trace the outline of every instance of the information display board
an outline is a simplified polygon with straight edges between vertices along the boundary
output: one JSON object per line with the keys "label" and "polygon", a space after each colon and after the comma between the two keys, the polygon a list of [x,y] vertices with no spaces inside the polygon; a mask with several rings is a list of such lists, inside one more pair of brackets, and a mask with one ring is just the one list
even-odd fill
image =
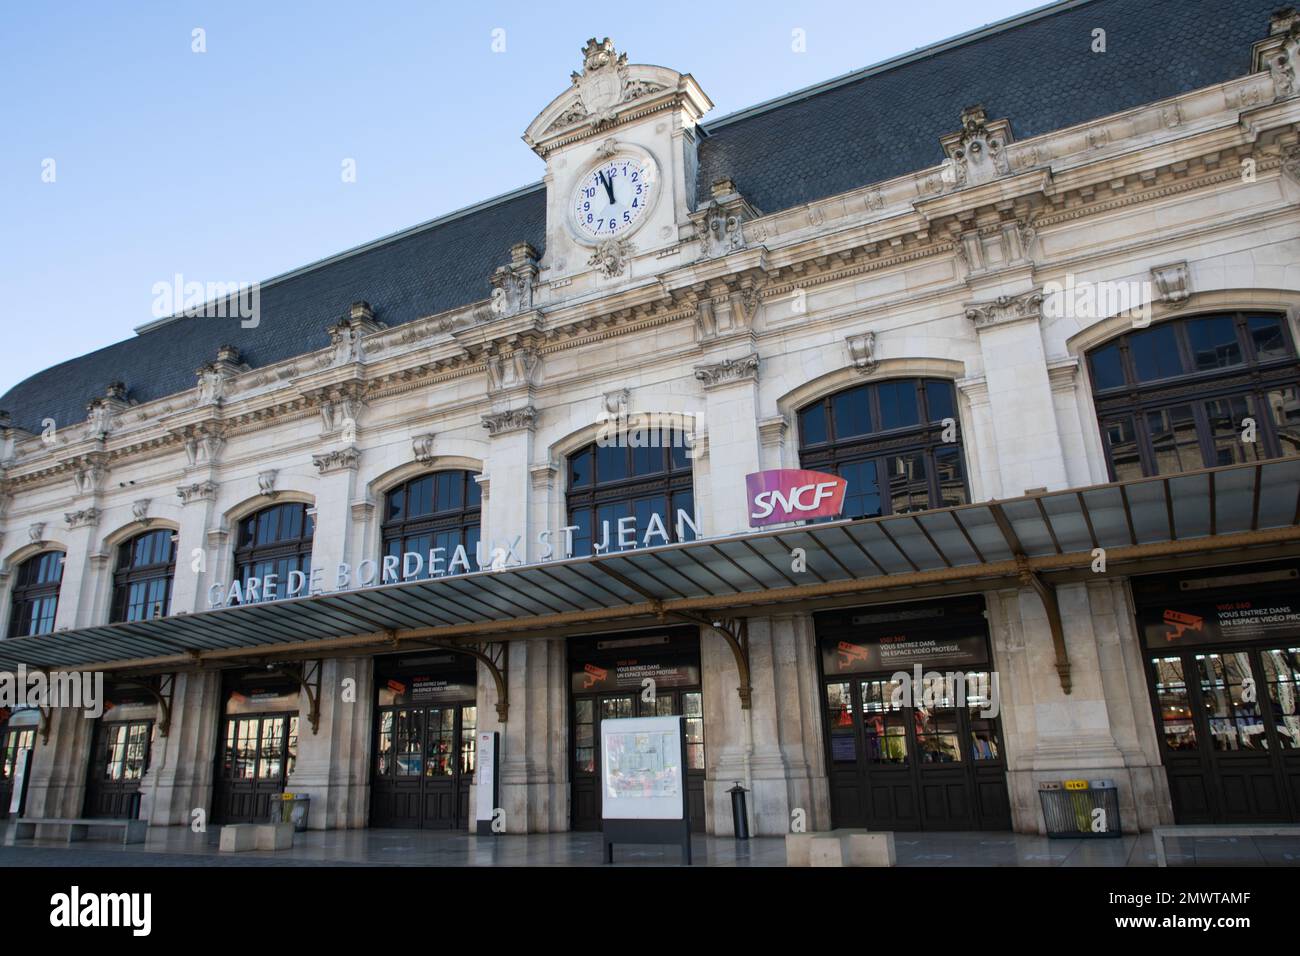
{"label": "information display board", "polygon": [[674,843],[682,845],[685,861],[690,862],[689,816],[685,772],[685,725],[683,717],[647,717],[603,720],[600,725],[602,822],[607,862],[613,862],[613,843]]}

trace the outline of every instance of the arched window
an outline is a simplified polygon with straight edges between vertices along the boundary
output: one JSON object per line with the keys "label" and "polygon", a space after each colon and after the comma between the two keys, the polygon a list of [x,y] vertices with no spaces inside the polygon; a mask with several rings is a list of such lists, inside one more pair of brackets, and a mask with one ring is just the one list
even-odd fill
{"label": "arched window", "polygon": [[9,633],[10,637],[44,634],[53,632],[65,555],[58,551],[48,551],[31,556],[19,566],[16,573]]}
{"label": "arched window", "polygon": [[[567,504],[568,525],[577,527],[571,532],[573,557],[694,539],[696,522],[690,449],[683,431],[652,428],[642,431],[620,433],[618,443],[594,443],[568,456]],[[552,541],[557,554],[564,556],[564,535]],[[630,447],[640,440],[651,443],[643,447]]]}
{"label": "arched window", "polygon": [[967,503],[969,499],[953,384],[940,379],[896,379],[853,387],[812,403],[798,412],[801,467],[838,475],[848,480],[843,516],[857,518],[912,512]]}
{"label": "arched window", "polygon": [[268,575],[277,575],[277,589],[280,596],[284,595],[289,584],[289,571],[300,571],[310,577],[314,519],[305,504],[295,502],[272,506],[245,517],[239,524],[235,557],[237,578],[245,588],[251,577],[263,583]]}
{"label": "arched window", "polygon": [[1193,316],[1126,333],[1088,353],[1095,402],[1112,480],[1174,473],[1300,453],[1300,363],[1283,317],[1275,314],[1239,312]]}
{"label": "arched window", "polygon": [[168,528],[141,533],[119,545],[114,576],[114,589],[111,617],[111,622],[130,622],[165,616],[170,613],[170,601],[175,568],[174,532]]}
{"label": "arched window", "polygon": [[[481,512],[481,489],[473,473],[463,470],[447,470],[421,476],[396,487],[386,494],[382,530],[384,555],[400,558],[407,553],[419,554],[422,560],[417,577],[424,578],[450,573],[462,573],[467,569],[459,564],[452,566],[458,546],[463,546],[469,562],[468,570],[477,570],[476,554],[480,538]],[[398,576],[404,572],[399,565]]]}

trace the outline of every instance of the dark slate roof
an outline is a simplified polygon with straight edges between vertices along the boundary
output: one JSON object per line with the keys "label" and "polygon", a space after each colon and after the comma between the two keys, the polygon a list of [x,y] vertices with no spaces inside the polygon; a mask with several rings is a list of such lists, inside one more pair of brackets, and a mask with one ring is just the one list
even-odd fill
{"label": "dark slate roof", "polygon": [[[959,111],[967,105],[982,104],[990,120],[1008,118],[1015,139],[1028,138],[1250,73],[1252,43],[1267,36],[1270,13],[1286,5],[1287,0],[1095,0],[1054,10],[1025,22],[991,30],[947,49],[923,50],[709,124],[699,151],[698,192],[705,196],[711,183],[728,177],[755,207],[768,213],[939,164],[945,159],[939,138],[960,129]],[[1091,52],[1092,30],[1106,30],[1106,53]]]}
{"label": "dark slate roof", "polygon": [[[980,102],[991,119],[1008,118],[1016,138],[1022,139],[1247,74],[1251,43],[1266,36],[1269,16],[1283,0],[1094,0],[1065,3],[921,50],[713,122],[701,142],[698,190],[705,197],[713,181],[729,177],[755,206],[768,213],[941,163],[940,137],[957,129],[960,108]],[[508,260],[510,246],[523,240],[543,249],[545,221],[544,195],[539,184],[494,201],[470,216],[453,214],[261,285],[261,326],[245,331],[235,319],[184,319],[160,325],[127,340],[40,372],[0,397],[15,424],[39,433],[41,419],[52,416],[59,425],[84,420],[86,403],[114,380],[126,383],[131,399],[147,401],[195,387],[195,368],[214,360],[219,346],[232,343],[255,368],[326,346],[327,329],[354,301],[366,300],[390,327],[487,297],[489,271]],[[1107,53],[1093,54],[1090,48],[1094,28],[1106,29]]]}

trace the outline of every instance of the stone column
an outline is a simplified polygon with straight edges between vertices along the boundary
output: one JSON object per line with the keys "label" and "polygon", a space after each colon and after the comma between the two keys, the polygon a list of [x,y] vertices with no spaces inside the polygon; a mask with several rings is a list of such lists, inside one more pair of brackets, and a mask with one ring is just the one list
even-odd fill
{"label": "stone column", "polygon": [[1055,412],[1052,389],[1041,334],[1041,293],[1034,291],[966,305],[966,314],[974,323],[978,335],[996,445],[996,456],[1002,496],[1015,497],[1032,488],[1059,489],[1068,486],[1067,472]]}
{"label": "stone column", "polygon": [[752,834],[775,837],[789,832],[796,818],[808,830],[830,828],[829,792],[822,748],[812,618],[803,615],[749,620],[748,631],[751,678],[751,708],[743,710],[736,689],[739,681],[734,656],[725,641],[710,629],[702,629],[701,656],[706,676],[705,699],[706,789],[709,832],[726,836],[734,831],[729,791],[738,781],[751,791],[748,798]]}
{"label": "stone column", "polygon": [[154,826],[191,825],[194,821],[194,810],[204,810],[206,819],[211,813],[217,742],[222,712],[220,671],[200,670],[175,674],[169,732],[166,737],[155,734],[149,768],[142,779],[140,818]]}
{"label": "stone column", "polygon": [[[377,562],[378,555],[353,554],[351,548],[353,525],[351,506],[355,493],[361,452],[356,446],[348,444],[311,457],[320,476],[314,509],[315,523],[311,563],[312,570],[323,569],[318,585],[326,592],[338,589],[337,570],[342,563],[351,563],[350,587],[360,586],[360,567],[366,559]],[[369,564],[366,568],[366,584],[379,584],[382,570],[376,563],[372,573]],[[281,595],[289,582],[280,582]]]}
{"label": "stone column", "polygon": [[761,468],[761,444],[757,410],[759,406],[757,389],[759,361],[756,351],[733,358],[696,367],[695,376],[705,389],[708,440],[710,509],[701,516],[703,533],[710,535],[730,534],[747,530],[749,525],[744,476]]}
{"label": "stone column", "polygon": [[[297,761],[285,787],[288,791],[310,795],[309,825],[311,829],[340,829],[365,827],[368,823],[370,780],[370,746],[374,709],[373,662],[371,658],[328,659],[320,662],[320,709],[318,730],[313,732],[309,721],[310,703],[305,692],[301,695]],[[318,662],[308,662],[309,669]]]}
{"label": "stone column", "polygon": [[95,720],[87,717],[82,709],[67,707],[52,707],[47,709],[48,740],[44,739],[41,727],[37,728],[31,766],[29,771],[26,815],[32,817],[66,818],[82,816]]}
{"label": "stone column", "polygon": [[530,639],[511,642],[507,670],[509,701],[508,721],[503,725],[498,719],[496,685],[485,667],[480,663],[478,686],[478,730],[483,732],[500,731],[500,804],[505,814],[505,833],[536,833],[568,830],[570,821],[567,739],[567,668],[566,645],[564,639]]}
{"label": "stone column", "polygon": [[218,486],[214,481],[206,480],[179,486],[177,493],[182,502],[176,550],[176,573],[174,578],[171,608],[172,613],[201,611],[209,607],[207,588],[213,583],[224,579],[219,576],[224,556],[221,552],[229,536],[213,526],[215,502]]}

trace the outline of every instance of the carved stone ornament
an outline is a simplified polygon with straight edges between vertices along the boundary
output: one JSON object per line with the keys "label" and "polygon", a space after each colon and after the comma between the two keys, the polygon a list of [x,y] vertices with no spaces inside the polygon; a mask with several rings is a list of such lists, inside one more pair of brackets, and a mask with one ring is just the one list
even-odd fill
{"label": "carved stone ornament", "polygon": [[498,392],[517,387],[535,385],[538,379],[542,358],[538,350],[529,346],[515,348],[507,353],[495,351],[487,355],[485,360],[490,392]]}
{"label": "carved stone ornament", "polygon": [[189,504],[195,502],[215,499],[218,487],[215,481],[203,481],[177,487],[177,496],[181,499],[183,504]]}
{"label": "carved stone ornament", "polygon": [[1300,145],[1292,145],[1284,150],[1282,157],[1282,170],[1284,174],[1298,184],[1300,184]]}
{"label": "carved stone ornament", "polygon": [[434,457],[434,449],[435,433],[430,432],[412,437],[412,445],[413,457],[416,462],[427,465],[431,463]]}
{"label": "carved stone ornament", "polygon": [[742,357],[694,367],[694,377],[707,388],[747,381],[757,381],[759,365],[759,357],[756,352]]}
{"label": "carved stone ornament", "polygon": [[510,264],[498,267],[489,278],[492,288],[490,307],[495,316],[511,316],[532,310],[534,306],[534,293],[539,272],[538,253],[529,243],[518,243],[512,249],[512,260]]}
{"label": "carved stone ornament", "polygon": [[729,212],[715,201],[710,203],[706,211],[704,234],[702,240],[702,253],[707,258],[721,257],[744,247],[742,224],[740,216]]}
{"label": "carved stone ornament", "polygon": [[98,524],[100,513],[98,509],[92,507],[64,514],[65,521],[70,529],[75,529],[83,527],[94,527]]}
{"label": "carved stone ornament", "polygon": [[132,511],[133,517],[136,521],[146,525],[150,524],[152,519],[148,516],[151,503],[151,499],[140,499],[132,503]]}
{"label": "carved stone ornament", "polygon": [[602,405],[605,415],[611,418],[622,419],[628,417],[630,404],[630,391],[626,388],[604,393],[602,399]]}
{"label": "carved stone ornament", "polygon": [[960,114],[961,132],[942,137],[941,142],[949,161],[941,175],[943,184],[958,188],[983,184],[1010,173],[1010,166],[1005,147],[1011,141],[1010,126],[1006,120],[988,121],[984,108],[978,105],[964,108]]}
{"label": "carved stone ornament", "polygon": [[40,544],[44,539],[46,524],[43,522],[37,522],[30,525],[28,529],[28,537],[30,542],[34,544]]}
{"label": "carved stone ornament", "polygon": [[218,350],[216,361],[196,369],[197,385],[196,402],[197,406],[221,405],[228,396],[230,384],[243,372],[249,371],[250,367],[241,361],[240,351],[232,345],[222,345]]}
{"label": "carved stone ornament", "polygon": [[335,449],[324,453],[312,455],[313,464],[321,475],[347,470],[354,470],[359,466],[360,452],[355,446],[348,446],[343,448]]}
{"label": "carved stone ornament", "polygon": [[278,470],[274,469],[268,469],[257,474],[257,481],[259,489],[261,495],[273,498],[277,496],[276,487],[276,482],[278,474]]}
{"label": "carved stone ornament", "polygon": [[972,321],[977,331],[1004,324],[1025,320],[1040,321],[1042,316],[1041,306],[1043,297],[1041,291],[1037,290],[1015,296],[1001,296],[991,301],[967,304],[965,311],[966,317]]}
{"label": "carved stone ornament", "polygon": [[106,457],[98,452],[78,459],[73,466],[73,481],[78,495],[94,494],[102,490],[104,483],[109,471]]}
{"label": "carved stone ornament", "polygon": [[326,327],[330,338],[330,352],[322,363],[324,367],[337,367],[353,363],[361,363],[365,361],[364,339],[366,335],[382,330],[388,326],[376,320],[371,306],[366,301],[359,301],[350,306],[348,316],[336,324]]}
{"label": "carved stone ornament", "polygon": [[185,428],[173,433],[182,440],[188,464],[191,468],[202,463],[217,464],[226,444],[225,427],[218,423],[209,422]]}
{"label": "carved stone ornament", "polygon": [[599,41],[591,37],[583,49],[583,73],[573,72],[571,78],[575,94],[574,100],[547,128],[547,133],[585,122],[593,128],[616,118],[618,106],[666,88],[660,84],[648,79],[634,79],[630,77],[626,53],[618,53],[609,37]]}
{"label": "carved stone ornament", "polygon": [[1285,7],[1271,15],[1269,36],[1255,44],[1253,60],[1256,71],[1267,71],[1272,82],[1274,101],[1300,94],[1300,15],[1294,7]]}
{"label": "carved stone ornament", "polygon": [[866,375],[874,371],[879,363],[874,350],[876,333],[869,331],[847,336],[845,340],[853,366],[859,373]]}
{"label": "carved stone ornament", "polygon": [[1153,267],[1150,271],[1159,300],[1170,307],[1176,308],[1185,305],[1191,294],[1189,269],[1186,260],[1174,263]]}
{"label": "carved stone ornament", "polygon": [[588,265],[593,267],[597,273],[609,278],[617,277],[623,274],[626,268],[634,247],[630,241],[622,238],[609,238],[602,241],[597,245],[588,261]]}
{"label": "carved stone ornament", "polygon": [[482,420],[483,425],[492,436],[523,429],[531,429],[534,425],[536,418],[536,410],[534,406],[528,405],[522,408],[483,415]]}

